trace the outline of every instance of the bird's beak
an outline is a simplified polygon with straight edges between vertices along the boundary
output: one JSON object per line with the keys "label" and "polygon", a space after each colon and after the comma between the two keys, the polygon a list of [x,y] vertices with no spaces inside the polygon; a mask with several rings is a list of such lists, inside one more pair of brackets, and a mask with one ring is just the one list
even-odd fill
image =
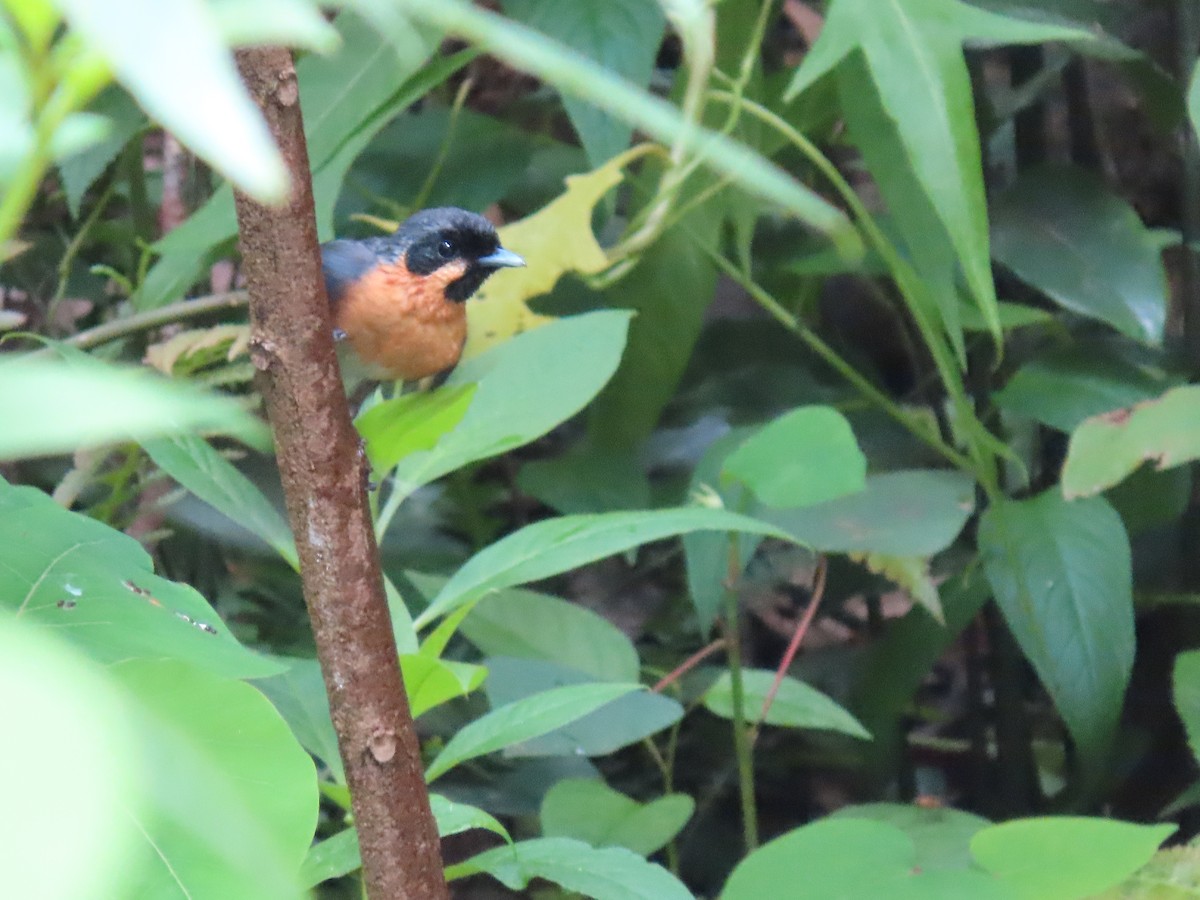
{"label": "bird's beak", "polygon": [[490,254],[477,259],[477,264],[489,268],[522,267],[526,265],[525,260],[519,255],[501,247]]}

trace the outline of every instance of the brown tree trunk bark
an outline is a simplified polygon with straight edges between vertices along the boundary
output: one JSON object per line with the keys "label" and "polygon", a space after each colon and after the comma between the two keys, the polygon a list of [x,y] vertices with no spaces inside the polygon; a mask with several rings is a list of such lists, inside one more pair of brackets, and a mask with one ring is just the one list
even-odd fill
{"label": "brown tree trunk bark", "polygon": [[295,73],[289,51],[279,48],[253,48],[237,52],[238,66],[287,163],[293,183],[290,201],[282,208],[267,208],[239,194],[237,204],[241,246],[250,296],[252,351],[273,429],[290,522],[299,553],[304,591],[352,799],[368,894],[379,900],[436,900],[447,897],[435,824],[429,805],[416,732],[403,687],[365,492],[366,471],[358,437],[351,424],[335,357],[316,232],[310,175]]}

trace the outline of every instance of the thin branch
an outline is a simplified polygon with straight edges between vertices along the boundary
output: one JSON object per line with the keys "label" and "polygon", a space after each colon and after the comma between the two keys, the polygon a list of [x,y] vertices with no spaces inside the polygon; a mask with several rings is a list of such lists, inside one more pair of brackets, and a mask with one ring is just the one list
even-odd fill
{"label": "thin branch", "polygon": [[238,50],[238,66],[288,165],[293,187],[287,206],[269,209],[238,193],[236,197],[241,246],[251,301],[251,359],[262,375],[263,394],[275,434],[280,474],[299,555],[302,581],[341,754],[351,792],[367,893],[378,900],[444,900],[449,896],[442,872],[436,826],[430,810],[416,732],[404,691],[366,498],[367,467],[351,424],[336,361],[321,270],[308,161],[295,72],[290,54],[280,47]]}

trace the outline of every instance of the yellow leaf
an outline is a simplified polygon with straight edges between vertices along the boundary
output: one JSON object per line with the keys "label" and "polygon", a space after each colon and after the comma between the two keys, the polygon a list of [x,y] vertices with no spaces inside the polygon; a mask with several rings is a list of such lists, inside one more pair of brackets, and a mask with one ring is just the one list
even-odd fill
{"label": "yellow leaf", "polygon": [[872,572],[888,579],[908,593],[917,604],[925,608],[937,622],[944,624],[944,616],[937,588],[931,577],[927,559],[919,557],[904,557],[868,552],[856,553],[848,553],[849,558],[863,565]]}
{"label": "yellow leaf", "polygon": [[524,257],[527,263],[525,268],[503,270],[492,276],[468,303],[468,336],[463,358],[468,359],[513,336],[551,321],[551,317],[535,314],[528,306],[529,300],[549,292],[561,276],[570,272],[593,274],[603,270],[609,263],[607,255],[596,239],[591,226],[594,207],[614,187],[622,181],[624,167],[637,158],[660,150],[659,145],[643,144],[629,149],[591,172],[566,177],[566,191],[535,213],[499,230],[502,246]]}
{"label": "yellow leaf", "polygon": [[223,353],[225,361],[231,362],[248,351],[250,330],[248,325],[220,325],[209,328],[184,331],[164,341],[147,347],[145,362],[167,375],[171,375],[180,360],[207,351],[206,358],[213,361],[217,355]]}

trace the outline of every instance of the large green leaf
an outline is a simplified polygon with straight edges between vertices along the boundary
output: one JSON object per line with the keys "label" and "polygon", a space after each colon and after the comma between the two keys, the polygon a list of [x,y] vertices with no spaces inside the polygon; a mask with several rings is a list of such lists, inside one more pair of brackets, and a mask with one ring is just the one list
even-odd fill
{"label": "large green leaf", "polygon": [[1119,482],[1148,460],[1161,471],[1200,458],[1200,386],[1189,385],[1172,389],[1158,398],[1083,421],[1072,434],[1062,476],[1062,493],[1068,498],[1092,495]]}
{"label": "large green leaf", "polygon": [[1101,763],[1117,721],[1132,668],[1134,646],[1130,545],[1120,517],[1105,500],[1098,498],[1068,503],[1054,489],[1027,501],[1002,501],[988,509],[981,519],[978,538],[982,560],[996,600],[1018,642],[1056,704],[1088,767]]}
{"label": "large green leaf", "polygon": [[487,656],[505,656],[559,663],[600,680],[617,681],[636,681],[640,664],[636,650],[628,637],[606,619],[586,607],[560,598],[525,590],[511,589],[491,594],[474,607],[461,625],[460,632]]}
{"label": "large green leaf", "polygon": [[29,456],[68,453],[84,447],[198,430],[214,430],[234,434],[253,444],[263,444],[267,434],[265,426],[232,400],[185,383],[169,381],[140,369],[113,366],[93,361],[84,362],[13,356],[0,363],[0,421],[5,422],[0,434],[0,460]]}
{"label": "large green leaf", "polygon": [[460,729],[430,764],[426,772],[426,780],[431,782],[446,772],[468,760],[509,747],[553,731],[639,688],[637,684],[587,683],[560,687],[521,699],[496,709]]}
{"label": "large green leaf", "polygon": [[[996,43],[1021,43],[1090,38],[1087,31],[1060,26],[1036,24],[990,13],[954,0],[835,0],[830,5],[820,37],[800,67],[787,93],[793,98],[857,50],[865,62],[880,102],[896,126],[911,169],[954,247],[972,295],[995,329],[999,330],[989,256],[986,202],[970,79],[960,45],[968,40]],[[894,215],[903,215],[904,207],[888,199]],[[881,189],[887,198],[891,185],[881,181]]]}
{"label": "large green leaf", "polygon": [[[603,386],[619,363],[630,315],[622,311],[602,311],[561,319],[518,336],[457,367],[446,382],[447,389],[476,385],[470,406],[457,425],[430,450],[413,452],[400,461],[395,473],[395,489],[407,492],[468,463],[494,456],[534,440],[579,411]],[[385,438],[386,412],[373,412],[359,423],[371,457],[381,454],[378,443]],[[386,402],[376,409],[388,409]]]}
{"label": "large green leaf", "polygon": [[846,806],[832,813],[830,818],[865,819],[887,823],[901,830],[913,841],[915,852],[915,868],[924,871],[936,869],[963,869],[971,866],[972,860],[968,845],[972,836],[990,824],[988,820],[972,813],[946,807],[930,808],[913,804],[879,802]]}
{"label": "large green leaf", "polygon": [[[606,755],[669,728],[682,718],[684,710],[677,701],[653,692],[637,692],[622,696],[601,708],[545,734],[524,741],[506,750],[506,756],[534,757],[545,756],[581,757]],[[593,678],[568,666],[542,661],[498,657],[486,660],[490,675],[487,684],[487,694],[492,707],[502,707],[564,685],[581,685],[594,682]]]}
{"label": "large green leaf", "polygon": [[988,873],[965,868],[924,870],[916,866],[917,853],[911,836],[887,822],[850,818],[827,818],[784,834],[751,853],[732,872],[721,894],[721,900],[811,900],[815,898],[865,898],[886,897],[892,900],[1015,900],[1015,895]]}
{"label": "large green leaf", "polygon": [[[635,0],[575,0],[569,3],[547,3],[540,0],[504,0],[503,11],[514,19],[563,43],[643,90],[648,84],[663,35],[664,18],[658,4]],[[633,127],[568,94],[563,103],[594,168],[627,148]]]}
{"label": "large green leaf", "polygon": [[[115,810],[139,809],[141,801],[135,788],[138,779],[139,749],[129,716],[107,672],[41,628],[26,626],[0,614],[0,708],[4,709],[6,738],[0,745],[0,764],[6,774],[5,801],[12,810],[21,810],[20,821],[5,827],[0,856],[5,893],[15,897],[37,897],[46,900],[95,900],[116,895],[133,863],[140,836],[128,815],[114,815]],[[49,848],[70,846],[70,855],[47,866]]]}
{"label": "large green leaf", "polygon": [[1123,881],[1149,861],[1161,843],[1177,829],[1173,824],[1143,825],[1097,818],[1067,817],[1047,817],[1015,820],[987,827],[976,833],[970,842],[971,852],[979,864],[1013,888],[1017,897],[1091,897]]}
{"label": "large green leaf", "polygon": [[694,900],[693,895],[668,871],[621,847],[594,848],[582,842],[566,838],[542,838],[499,847],[447,868],[447,878],[451,880],[485,872],[515,891],[523,889],[531,879],[539,878],[553,882],[568,890],[596,900]]}
{"label": "large green leaf", "polygon": [[356,419],[355,425],[367,443],[370,461],[377,472],[386,472],[411,453],[433,449],[440,438],[459,424],[469,408],[475,391],[475,385],[460,385],[453,387],[445,386],[429,391],[405,394],[372,407]]}
{"label": "large green leaf", "polygon": [[264,696],[246,683],[222,679],[177,661],[159,659],[122,662],[110,670],[129,696],[137,727],[145,779],[146,807],[133,815],[143,836],[139,876],[123,896],[218,896],[231,898],[300,897],[295,875],[310,844],[317,823],[318,793],[313,763]]}
{"label": "large green leaf", "polygon": [[256,485],[202,439],[193,435],[145,441],[141,444],[155,464],[181,485],[234,522],[254,533],[279,553],[282,558],[296,570],[299,566],[297,552],[289,527],[280,512],[269,502]]}
{"label": "large green leaf", "polygon": [[192,588],[154,575],[150,556],[137,541],[91,518],[65,510],[35,488],[10,486],[0,478],[0,605],[20,618],[49,627],[99,661],[109,663],[130,659],[178,658],[223,676],[246,677],[269,675],[279,671],[278,665],[249,651],[237,642],[206,600]]}
{"label": "large green leaf", "polygon": [[974,509],[974,484],[969,477],[956,472],[939,470],[909,470],[872,475],[867,478],[865,490],[818,505],[799,509],[763,511],[761,517],[789,533],[795,539],[819,551],[847,553],[874,553],[898,557],[929,557],[947,548],[959,534]]}
{"label": "large green leaf", "polygon": [[478,665],[442,659],[422,653],[400,655],[401,670],[412,716],[417,718],[429,710],[456,698],[466,695],[480,686],[488,676],[487,669]]}
{"label": "large green leaf", "polygon": [[[68,23],[109,66],[142,107],[195,152],[250,193],[265,201],[285,199],[288,180],[286,169],[260,115],[247,94],[223,40],[221,26],[210,5],[194,0],[119,0],[98,4],[83,0],[57,0]],[[324,27],[316,8],[304,2],[281,3],[275,2],[272,43],[317,39],[320,48],[329,49],[334,36]],[[242,38],[260,37],[243,33]]]}
{"label": "large green leaf", "polygon": [[1158,243],[1128,204],[1110,192],[1098,178],[1079,169],[1043,168],[1024,172],[1010,189],[999,196],[993,205],[993,254],[996,260],[1063,307],[1078,314],[1103,321],[1136,340],[1156,344],[1162,340],[1166,309],[1167,286]]}
{"label": "large green leaf", "polygon": [[863,490],[865,486],[866,460],[845,417],[831,407],[809,406],[792,410],[764,426],[726,457],[722,473],[725,478],[734,478],[747,485],[761,503],[774,508],[811,506]]}
{"label": "large green leaf", "polygon": [[1162,374],[1115,353],[1108,347],[1091,342],[1039,356],[1022,365],[993,399],[1005,411],[1024,416],[1064,432],[1073,431],[1084,419],[1137,403],[1160,394],[1167,384]]}
{"label": "large green leaf", "polygon": [[295,736],[306,750],[318,758],[331,771],[337,783],[344,784],[346,780],[321,670],[317,659],[279,660],[290,664],[286,671],[268,678],[254,680],[254,685],[265,694],[288,724]]}
{"label": "large green leaf", "polygon": [[545,578],[649,542],[695,531],[734,531],[773,536],[785,540],[789,537],[780,530],[757,520],[723,510],[700,507],[686,507],[674,509],[568,516],[545,520],[530,525],[485,548],[463,565],[416,620],[418,628],[464,605],[475,602],[490,592]]}
{"label": "large green leaf", "polygon": [[668,794],[647,803],[640,803],[595,779],[564,779],[553,786],[543,799],[540,816],[543,836],[548,837],[563,837],[581,840],[595,847],[614,846],[624,847],[644,857],[650,856],[674,838],[689,820],[695,808],[693,799],[685,794]]}
{"label": "large green leaf", "polygon": [[[871,736],[853,716],[825,694],[790,676],[785,676],[764,721],[768,724],[803,729],[835,731],[869,741]],[[752,722],[758,722],[762,706],[775,678],[775,672],[767,669],[748,669],[743,672],[743,687],[747,716]],[[724,672],[702,697],[708,711],[725,718],[733,717],[732,680],[730,673]]]}

